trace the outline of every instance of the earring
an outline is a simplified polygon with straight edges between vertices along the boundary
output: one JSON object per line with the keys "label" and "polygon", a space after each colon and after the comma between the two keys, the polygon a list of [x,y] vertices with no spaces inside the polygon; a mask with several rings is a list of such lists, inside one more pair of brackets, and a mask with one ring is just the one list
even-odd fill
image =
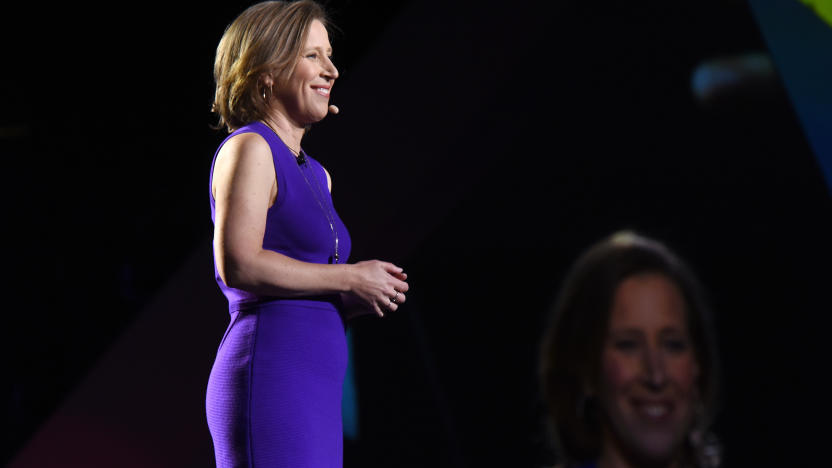
{"label": "earring", "polygon": [[272,89],[270,85],[264,84],[264,86],[261,93],[263,99],[267,104],[271,96],[272,92],[271,94]]}
{"label": "earring", "polygon": [[695,403],[692,425],[691,429],[688,435],[688,439],[700,466],[706,468],[715,468],[721,465],[722,457],[722,447],[717,437],[712,433],[708,431],[706,417],[705,405],[701,400]]}

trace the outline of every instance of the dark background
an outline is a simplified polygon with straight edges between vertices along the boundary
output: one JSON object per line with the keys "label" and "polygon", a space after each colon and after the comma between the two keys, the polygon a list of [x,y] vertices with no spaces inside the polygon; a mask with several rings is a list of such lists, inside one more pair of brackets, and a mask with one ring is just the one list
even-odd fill
{"label": "dark background", "polygon": [[[382,320],[362,319],[350,327],[359,412],[359,438],[348,442],[344,461],[347,466],[538,466],[553,461],[545,443],[535,379],[536,349],[545,313],[569,265],[585,247],[616,230],[626,227],[663,240],[687,259],[706,285],[716,313],[723,368],[724,405],[716,426],[728,466],[803,466],[823,456],[823,434],[809,429],[829,411],[822,379],[826,364],[824,317],[828,310],[832,228],[828,190],[781,82],[703,106],[690,91],[691,73],[704,59],[767,49],[749,6],[743,1],[663,2],[393,2],[345,0],[327,2],[340,31],[331,38],[341,76],[331,99],[343,112],[314,126],[303,145],[333,173],[335,202],[354,239],[353,261],[379,257],[405,266],[413,292],[400,312]],[[228,315],[210,272],[209,164],[223,133],[210,129],[213,53],[224,28],[249,2],[224,2],[218,6],[146,3],[103,9],[73,5],[13,7],[5,16],[0,153],[4,166],[6,318],[2,329],[5,361],[3,461],[20,466],[210,466],[212,451],[203,412],[205,382]]]}

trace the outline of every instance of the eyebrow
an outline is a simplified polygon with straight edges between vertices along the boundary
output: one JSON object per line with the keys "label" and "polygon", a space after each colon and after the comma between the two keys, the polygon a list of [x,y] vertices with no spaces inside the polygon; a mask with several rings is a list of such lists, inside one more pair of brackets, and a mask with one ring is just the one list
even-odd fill
{"label": "eyebrow", "polygon": [[305,51],[310,51],[314,50],[323,51],[329,54],[332,54],[333,50],[331,46],[325,49],[319,46],[315,46],[317,47],[309,47],[305,48]]}
{"label": "eyebrow", "polygon": [[[608,333],[608,335],[636,334],[643,335],[646,333],[641,328],[635,327],[621,327],[623,328],[611,329]],[[687,330],[673,326],[666,326],[657,331],[659,335],[675,334],[679,333],[688,335]]]}

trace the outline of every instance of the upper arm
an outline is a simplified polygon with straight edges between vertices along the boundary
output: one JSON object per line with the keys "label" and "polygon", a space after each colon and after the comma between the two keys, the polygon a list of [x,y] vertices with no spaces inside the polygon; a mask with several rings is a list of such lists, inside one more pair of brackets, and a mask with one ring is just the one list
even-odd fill
{"label": "upper arm", "polygon": [[226,266],[243,262],[248,256],[257,254],[261,249],[265,231],[267,211],[274,201],[277,192],[274,164],[268,143],[257,133],[243,133],[230,138],[220,150],[214,167],[213,186],[216,210],[215,214],[214,247],[219,272],[225,281]]}
{"label": "upper arm", "polygon": [[324,171],[326,176],[328,189],[331,194],[332,188],[332,182],[330,174],[323,166],[320,167],[322,167]]}

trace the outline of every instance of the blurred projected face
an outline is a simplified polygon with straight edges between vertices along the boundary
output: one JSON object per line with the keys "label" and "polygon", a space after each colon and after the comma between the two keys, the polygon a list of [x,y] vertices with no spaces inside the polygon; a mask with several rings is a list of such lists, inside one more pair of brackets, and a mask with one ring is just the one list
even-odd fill
{"label": "blurred projected face", "polygon": [[686,323],[686,313],[684,300],[678,287],[664,275],[650,273],[632,276],[621,283],[614,296],[608,333],[602,354],[600,401],[605,417],[603,421],[603,456],[615,453],[640,463],[667,462],[676,456],[692,424],[695,404],[698,400],[697,381],[699,372]]}

